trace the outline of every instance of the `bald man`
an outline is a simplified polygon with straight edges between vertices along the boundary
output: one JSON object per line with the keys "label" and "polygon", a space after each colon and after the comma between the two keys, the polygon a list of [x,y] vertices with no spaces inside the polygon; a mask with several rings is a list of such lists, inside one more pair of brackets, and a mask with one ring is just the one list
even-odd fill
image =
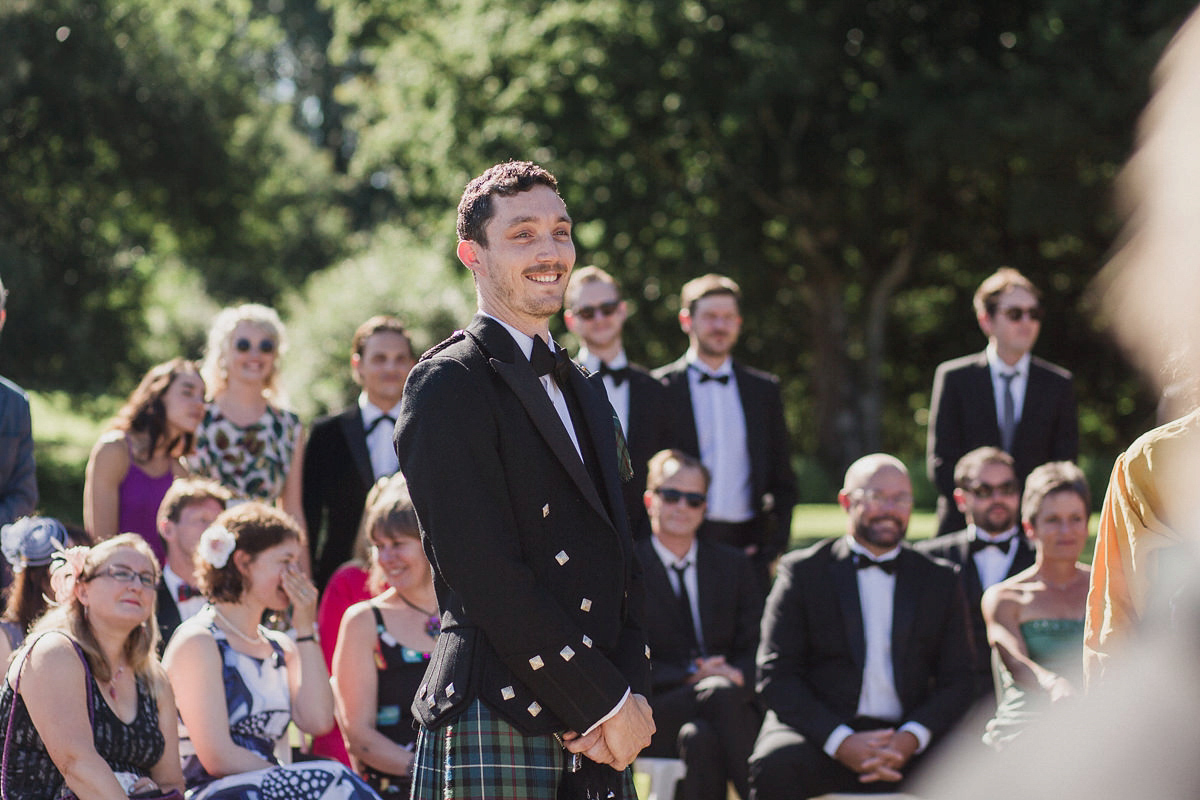
{"label": "bald man", "polygon": [[872,454],[852,463],[837,499],[847,513],[847,535],[784,556],[767,602],[757,660],[759,694],[769,711],[750,759],[751,799],[802,798],[871,787],[894,792],[932,742],[946,733],[966,709],[973,694],[965,600],[956,567],[919,554],[904,543],[912,505],[912,486],[905,466],[889,454]]}

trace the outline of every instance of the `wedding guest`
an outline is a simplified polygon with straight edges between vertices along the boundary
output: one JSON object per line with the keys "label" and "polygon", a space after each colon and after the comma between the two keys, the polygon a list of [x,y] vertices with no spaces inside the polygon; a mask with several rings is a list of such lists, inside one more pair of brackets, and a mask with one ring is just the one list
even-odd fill
{"label": "wedding guest", "polygon": [[5,748],[4,796],[35,800],[55,800],[69,791],[72,796],[100,800],[122,800],[135,792],[183,790],[176,729],[176,710],[169,684],[153,653],[158,633],[152,617],[159,563],[146,543],[136,534],[121,534],[91,548],[73,547],[60,556],[51,578],[58,607],[46,614],[30,634],[30,640],[10,665],[0,697],[0,719],[8,720]]}
{"label": "wedding guest", "polygon": [[410,794],[416,736],[411,706],[441,627],[431,570],[421,546],[418,524],[406,486],[401,479],[391,479],[367,512],[371,541],[371,589],[377,596],[350,608],[343,620],[334,659],[333,677],[338,716],[349,751],[361,775],[383,797],[407,798]]}
{"label": "wedding guest", "polygon": [[206,479],[191,478],[175,481],[167,492],[158,511],[158,528],[165,543],[167,555],[158,589],[156,616],[160,631],[160,654],[179,625],[199,612],[205,603],[203,592],[197,587],[195,555],[201,535],[225,508],[230,498],[229,492],[222,486]]}
{"label": "wedding guest", "polygon": [[95,540],[103,540],[121,532],[137,533],[147,540],[161,565],[166,557],[165,547],[155,524],[159,506],[173,479],[186,475],[188,470],[183,458],[192,452],[196,429],[204,414],[204,384],[194,363],[180,357],[151,368],[131,394],[108,429],[93,448],[86,467],[84,493],[84,525]]}
{"label": "wedding guest", "polygon": [[[321,735],[333,724],[333,699],[328,674],[315,637],[316,588],[299,566],[305,544],[299,526],[286,514],[262,503],[251,502],[225,510],[202,536],[198,550],[198,581],[210,604],[178,628],[163,659],[179,704],[184,771],[190,800],[232,800],[249,797],[288,797],[296,800],[371,799],[375,794],[345,766],[331,761],[308,761],[281,766],[274,755],[275,744],[293,721],[302,732]],[[297,640],[258,624],[267,610],[281,611],[291,606]]]}
{"label": "wedding guest", "polygon": [[1083,632],[1090,568],[1078,561],[1089,537],[1090,490],[1082,470],[1070,462],[1052,462],[1036,468],[1028,477],[1022,503],[1023,529],[1036,549],[1034,565],[988,589],[983,596],[983,612],[1002,696],[995,716],[987,725],[984,742],[999,749],[1011,742],[1049,703],[1074,695],[1082,673]]}

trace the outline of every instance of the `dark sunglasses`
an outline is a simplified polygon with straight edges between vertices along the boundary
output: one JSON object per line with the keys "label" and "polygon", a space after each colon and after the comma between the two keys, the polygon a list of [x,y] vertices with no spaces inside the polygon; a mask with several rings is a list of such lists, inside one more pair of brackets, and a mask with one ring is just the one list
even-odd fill
{"label": "dark sunglasses", "polygon": [[[234,343],[234,347],[238,352],[245,353],[250,351],[254,345],[250,339],[243,337],[237,339]],[[274,352],[276,345],[274,340],[269,338],[264,338],[258,344],[258,349],[260,353],[269,354]]]}
{"label": "dark sunglasses", "polygon": [[591,321],[598,313],[605,317],[613,315],[618,310],[621,300],[613,300],[594,306],[584,306],[575,310],[574,314],[587,321]]}
{"label": "dark sunglasses", "polygon": [[668,504],[674,504],[680,502],[681,500],[685,501],[690,508],[699,508],[704,504],[706,499],[704,494],[693,492],[684,492],[679,490],[667,488],[661,488],[653,490],[660,497],[662,501]]}
{"label": "dark sunglasses", "polygon": [[997,485],[982,483],[977,484],[969,489],[970,493],[980,500],[988,499],[994,496],[1012,496],[1018,494],[1018,488],[1016,483],[1012,481],[1008,481]]}
{"label": "dark sunglasses", "polygon": [[1020,321],[1024,316],[1028,316],[1031,321],[1040,321],[1042,318],[1042,309],[1038,306],[1028,307],[1030,308],[1014,307],[999,309],[997,313],[1004,316],[1010,321],[1015,323]]}

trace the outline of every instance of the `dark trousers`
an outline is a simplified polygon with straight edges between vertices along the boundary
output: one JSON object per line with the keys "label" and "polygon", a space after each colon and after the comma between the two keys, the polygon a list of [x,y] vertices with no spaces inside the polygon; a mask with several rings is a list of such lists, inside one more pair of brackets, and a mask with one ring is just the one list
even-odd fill
{"label": "dark trousers", "polygon": [[676,794],[677,800],[725,800],[727,782],[732,782],[741,797],[748,798],[748,760],[762,719],[750,687],[739,687],[724,678],[713,676],[692,685],[683,685],[654,696],[651,704],[657,729],[652,741],[643,754],[650,757],[681,758],[688,769]]}

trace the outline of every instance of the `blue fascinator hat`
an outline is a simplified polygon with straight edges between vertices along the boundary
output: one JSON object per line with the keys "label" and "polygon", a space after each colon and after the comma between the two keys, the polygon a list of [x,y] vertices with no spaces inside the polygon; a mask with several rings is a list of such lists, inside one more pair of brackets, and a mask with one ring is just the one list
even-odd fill
{"label": "blue fascinator hat", "polygon": [[66,528],[54,518],[30,516],[21,518],[0,528],[0,550],[15,572],[20,572],[29,566],[43,566],[49,564],[54,553],[66,547],[68,542],[68,534]]}

